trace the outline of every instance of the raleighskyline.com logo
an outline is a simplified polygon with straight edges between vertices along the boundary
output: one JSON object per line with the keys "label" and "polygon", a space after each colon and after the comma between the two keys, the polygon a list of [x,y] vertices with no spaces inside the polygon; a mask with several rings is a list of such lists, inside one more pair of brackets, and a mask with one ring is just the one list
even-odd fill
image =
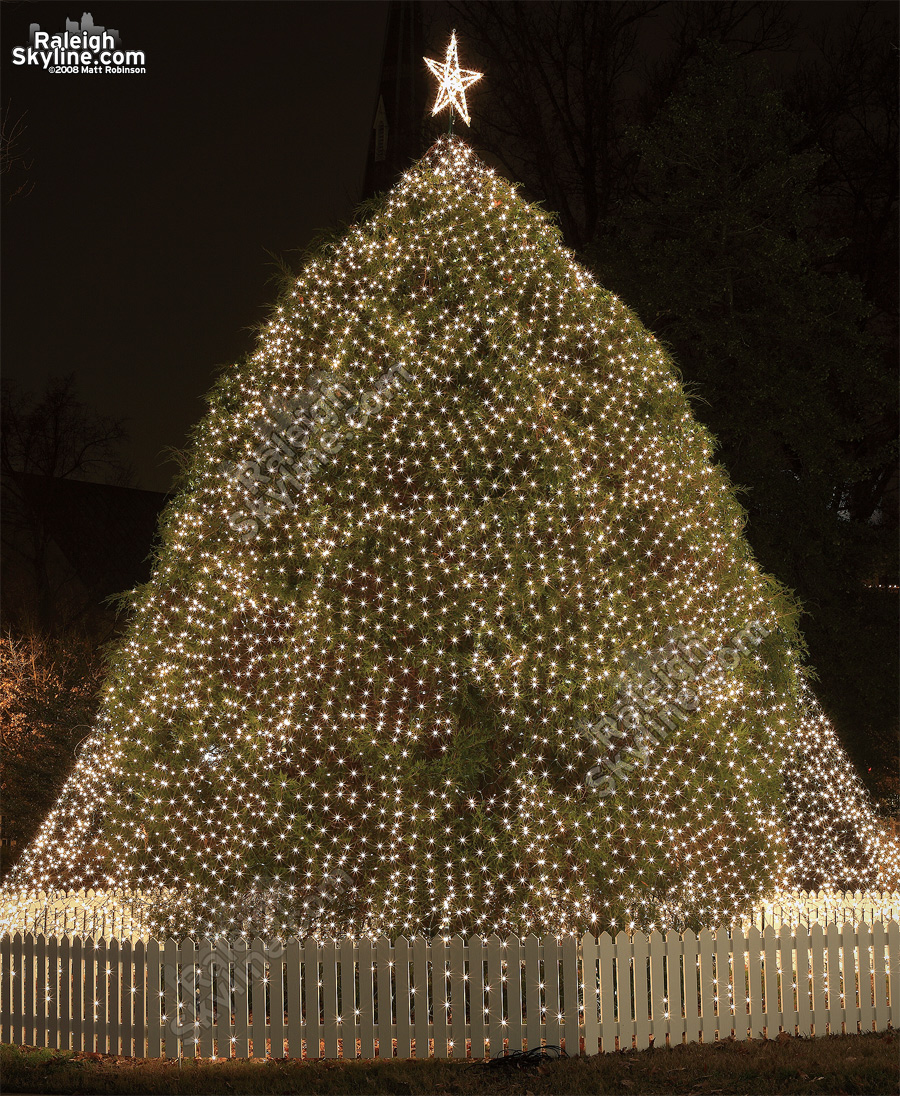
{"label": "raleighskyline.com logo", "polygon": [[146,72],[146,62],[144,50],[122,50],[118,30],[95,25],[91,12],[83,12],[80,23],[67,19],[64,32],[52,34],[42,30],[39,23],[31,23],[29,30],[30,45],[12,48],[12,60],[14,65],[38,66],[52,74],[142,74]]}

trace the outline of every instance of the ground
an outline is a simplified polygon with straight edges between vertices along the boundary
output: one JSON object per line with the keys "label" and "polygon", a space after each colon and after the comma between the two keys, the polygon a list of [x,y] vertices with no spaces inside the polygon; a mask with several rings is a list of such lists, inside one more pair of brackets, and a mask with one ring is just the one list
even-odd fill
{"label": "ground", "polygon": [[890,1033],[802,1039],[786,1036],[770,1041],[731,1042],[614,1053],[516,1068],[513,1064],[442,1061],[302,1061],[292,1060],[211,1062],[142,1060],[4,1046],[0,1050],[4,1092],[33,1094],[216,1094],[315,1094],[319,1096],[348,1096],[352,1094],[441,1094],[445,1096],[562,1096],[566,1094],[688,1094],[694,1096],[789,1094],[845,1094],[849,1096],[880,1096],[900,1092],[897,1038]]}

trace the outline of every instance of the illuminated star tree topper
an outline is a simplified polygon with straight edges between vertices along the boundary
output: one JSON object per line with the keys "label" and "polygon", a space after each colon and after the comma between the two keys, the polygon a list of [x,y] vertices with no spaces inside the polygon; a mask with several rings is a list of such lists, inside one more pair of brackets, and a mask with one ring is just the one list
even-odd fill
{"label": "illuminated star tree topper", "polygon": [[459,65],[456,35],[454,30],[447,48],[444,63],[427,58],[423,58],[431,71],[439,81],[437,97],[431,115],[436,115],[447,106],[450,110],[450,128],[452,132],[453,110],[457,110],[467,125],[471,125],[465,95],[465,90],[480,79],[483,74],[475,71],[461,69]]}

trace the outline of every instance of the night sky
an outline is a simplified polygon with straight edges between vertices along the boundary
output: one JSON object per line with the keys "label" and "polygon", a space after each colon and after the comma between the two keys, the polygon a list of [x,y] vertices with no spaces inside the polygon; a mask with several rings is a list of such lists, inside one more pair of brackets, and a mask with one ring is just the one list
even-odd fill
{"label": "night sky", "polygon": [[[253,346],[252,327],[264,319],[276,296],[274,254],[297,265],[301,249],[316,232],[348,217],[359,200],[380,74],[388,9],[387,0],[286,0],[282,2],[15,2],[1,3],[3,103],[12,119],[23,114],[30,192],[3,205],[3,373],[29,387],[40,388],[47,376],[75,373],[82,400],[104,414],[126,419],[138,486],[166,491],[176,467],[164,451],[184,446],[218,366],[230,363]],[[53,34],[88,10],[96,23],[118,29],[123,47],[146,52],[146,75],[58,75],[12,63],[12,48],[27,45],[31,21]],[[800,22],[810,30],[848,7],[846,2],[796,4]],[[653,56],[664,40],[669,7],[642,32],[644,55]],[[440,16],[443,5],[428,5],[429,16]]]}
{"label": "night sky", "polygon": [[[82,399],[102,413],[127,419],[138,486],[166,491],[175,468],[163,450],[185,445],[188,431],[204,412],[203,398],[219,365],[231,362],[253,346],[252,326],[264,319],[275,297],[273,252],[294,262],[314,233],[349,215],[359,200],[379,79],[388,6],[386,0],[288,3],[74,2],[2,3],[3,102],[13,117],[24,114],[32,191],[4,205],[2,346],[4,375],[36,388],[50,375],[75,372]],[[31,21],[54,34],[86,12],[121,34],[122,48],[146,51],[146,75],[52,75],[36,67],[12,65],[12,48],[27,44]]]}

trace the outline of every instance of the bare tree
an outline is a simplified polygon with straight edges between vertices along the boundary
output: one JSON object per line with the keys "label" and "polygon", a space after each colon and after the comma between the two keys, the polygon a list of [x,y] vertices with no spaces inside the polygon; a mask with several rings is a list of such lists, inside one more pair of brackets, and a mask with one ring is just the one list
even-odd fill
{"label": "bare tree", "polygon": [[3,178],[3,187],[7,203],[32,192],[35,183],[29,176],[33,163],[33,159],[24,144],[24,135],[27,128],[25,121],[26,113],[14,114],[10,100],[4,108],[0,124],[0,174]]}
{"label": "bare tree", "polygon": [[[831,239],[838,263],[859,278],[873,307],[866,327],[879,338],[883,350],[881,366],[893,392],[898,363],[898,292],[896,248],[900,186],[900,108],[897,96],[898,58],[898,21],[896,9],[885,10],[884,5],[862,2],[852,6],[837,27],[820,30],[817,54],[800,67],[788,87],[788,102],[808,123],[808,142],[827,154],[816,180],[819,233]],[[853,486],[844,502],[856,520],[878,522],[895,529],[898,523],[897,410],[895,398],[885,412],[868,423],[854,446],[861,466],[871,466],[873,453],[889,451],[883,464]]]}
{"label": "bare tree", "polygon": [[0,385],[2,397],[2,435],[0,439],[0,466],[3,472],[24,472],[60,478],[93,479],[103,482],[124,483],[132,474],[121,458],[121,447],[127,435],[122,421],[102,416],[85,405],[78,397],[74,375],[49,378],[44,390],[36,397],[5,377]]}
{"label": "bare tree", "polygon": [[[787,48],[794,36],[789,4],[764,2],[665,3],[660,0],[553,0],[549,2],[457,0],[449,6],[467,44],[483,58],[492,78],[473,102],[473,127],[478,139],[529,192],[558,213],[566,242],[580,250],[595,239],[602,223],[622,197],[631,192],[634,156],[624,139],[626,127],[634,121],[651,118],[668,96],[703,37],[729,44],[738,54]],[[666,42],[663,59],[649,65],[643,61],[648,36]]]}
{"label": "bare tree", "polygon": [[490,88],[473,102],[474,127],[478,137],[517,180],[559,214],[565,238],[578,248],[594,237],[598,222],[618,195],[620,172],[621,82],[635,64],[639,25],[664,5],[656,0],[598,3],[587,0],[533,4],[514,0],[506,3],[467,2],[451,3],[452,13],[466,41],[482,57],[491,74]]}
{"label": "bare tree", "polygon": [[897,317],[896,240],[900,151],[897,90],[898,20],[886,16],[881,5],[860,2],[849,10],[845,21],[836,29],[820,32],[817,56],[800,66],[788,88],[787,101],[808,122],[808,142],[827,154],[817,182],[825,228],[850,241],[843,258],[864,283],[868,295],[882,312]]}
{"label": "bare tree", "polygon": [[23,635],[0,634],[0,786],[3,798],[4,835],[16,843],[2,849],[1,875],[11,866],[50,808],[75,759],[77,745],[87,736],[96,708],[96,696],[102,682],[104,667],[102,651],[92,637],[82,632],[53,637],[33,632]]}

